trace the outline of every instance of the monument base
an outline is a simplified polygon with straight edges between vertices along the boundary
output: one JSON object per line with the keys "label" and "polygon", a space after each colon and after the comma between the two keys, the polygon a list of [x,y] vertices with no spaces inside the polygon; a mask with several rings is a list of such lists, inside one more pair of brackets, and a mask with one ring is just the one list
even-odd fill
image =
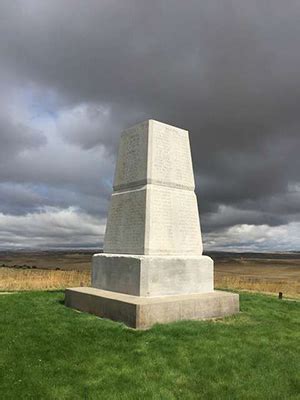
{"label": "monument base", "polygon": [[182,256],[146,255],[114,254],[102,253],[93,255],[92,264],[92,287],[106,291],[111,291],[136,296],[151,297],[198,293],[205,293],[213,291],[213,261],[210,257],[201,255],[191,256],[186,255]]}
{"label": "monument base", "polygon": [[239,312],[239,295],[232,293],[220,291],[215,291],[207,293],[151,297],[142,297],[108,291],[90,287],[73,288],[66,289],[65,296],[65,302],[66,306],[101,317],[124,323],[130,327],[138,329],[145,329],[149,328],[156,323],[167,323],[180,320],[196,320],[222,317],[234,314]]}

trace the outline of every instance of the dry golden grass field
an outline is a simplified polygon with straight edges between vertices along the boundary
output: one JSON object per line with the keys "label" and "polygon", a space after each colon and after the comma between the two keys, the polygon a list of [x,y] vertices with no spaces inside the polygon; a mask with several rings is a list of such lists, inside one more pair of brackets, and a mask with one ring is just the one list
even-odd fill
{"label": "dry golden grass field", "polygon": [[[45,251],[47,252],[0,252],[0,291],[33,290],[42,290],[61,289],[74,286],[85,286],[90,284],[90,271],[92,251],[80,252]],[[246,290],[277,294],[283,292],[284,297],[300,298],[300,254],[250,254],[216,253],[211,255],[215,261],[215,288]]]}
{"label": "dry golden grass field", "polygon": [[300,259],[289,260],[267,259],[261,259],[257,258],[253,259],[242,258],[244,259],[230,260],[226,261],[222,260],[216,260],[215,267],[215,284],[216,288],[246,290],[277,294],[281,292],[288,297],[300,297]]}

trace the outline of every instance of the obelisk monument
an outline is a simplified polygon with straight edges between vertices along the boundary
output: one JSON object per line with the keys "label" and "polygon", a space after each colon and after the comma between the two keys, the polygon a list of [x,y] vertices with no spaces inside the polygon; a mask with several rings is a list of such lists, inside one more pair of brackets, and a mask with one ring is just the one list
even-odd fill
{"label": "obelisk monument", "polygon": [[203,250],[192,162],[188,132],[154,120],[148,120],[124,131],[121,137],[104,242],[104,253],[93,255],[91,288],[74,288],[66,290],[66,304],[71,307],[107,318],[123,322],[132,327],[142,329],[147,328],[157,322],[161,323],[184,319],[200,319],[226,316],[239,311],[239,295],[226,292],[214,291],[213,282],[213,259],[202,255]]}

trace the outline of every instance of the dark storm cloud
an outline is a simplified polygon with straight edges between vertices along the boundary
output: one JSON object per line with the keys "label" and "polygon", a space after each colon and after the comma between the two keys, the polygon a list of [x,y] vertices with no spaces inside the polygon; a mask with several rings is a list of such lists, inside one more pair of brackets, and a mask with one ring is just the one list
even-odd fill
{"label": "dark storm cloud", "polygon": [[23,124],[17,123],[10,120],[5,116],[0,116],[0,136],[1,140],[0,151],[0,164],[9,158],[13,157],[20,152],[29,149],[35,148],[45,144],[47,139],[38,131],[30,128]]}
{"label": "dark storm cloud", "polygon": [[5,214],[12,214],[21,215],[33,209],[35,209],[44,205],[46,199],[44,199],[36,193],[28,188],[18,185],[10,183],[0,183],[0,196],[1,212]]}
{"label": "dark storm cloud", "polygon": [[[113,171],[112,166],[120,131],[133,124],[147,118],[154,118],[189,130],[204,232],[229,227],[236,224],[265,224],[274,226],[299,220],[299,190],[290,189],[299,183],[300,155],[300,54],[299,49],[300,27],[300,4],[298,0],[278,1],[173,1],[67,1],[57,0],[42,2],[32,1],[2,1],[0,5],[0,62],[4,80],[19,88],[34,87],[40,103],[47,104],[45,92],[55,93],[56,103],[50,111],[55,115],[57,128],[66,146],[77,147],[81,152],[76,159],[87,158],[87,151],[104,148],[109,166],[97,169],[95,157],[93,167],[74,166],[70,168],[71,157],[58,156],[53,166],[49,160],[34,159],[31,163],[23,159],[8,163],[0,173],[3,181],[27,182],[48,185],[53,193],[65,185],[71,185],[53,205],[59,206],[76,205],[91,214],[99,212],[104,215]],[[8,120],[6,129],[0,131],[2,148],[16,152],[20,149],[41,144],[41,136],[27,134],[10,126]],[[97,196],[103,206],[94,206]],[[79,201],[71,197],[77,191]]]}
{"label": "dark storm cloud", "polygon": [[73,147],[64,146],[61,142],[58,146],[50,147],[45,147],[37,152],[35,151],[28,152],[19,157],[11,158],[5,162],[5,168],[0,169],[0,191],[1,212],[8,214],[17,215],[38,211],[45,206],[62,208],[75,207],[99,218],[107,214],[107,204],[111,191],[111,183],[112,159],[106,157],[106,153],[98,149],[83,152]]}
{"label": "dark storm cloud", "polygon": [[[66,110],[62,118],[58,123],[58,127],[62,137],[68,142],[78,145],[85,150],[102,145],[115,156],[119,135],[122,130],[127,126],[128,126],[134,117],[134,112],[127,109],[125,104],[122,108],[115,107],[112,113],[111,106],[101,105],[93,103],[89,103],[84,105],[80,105],[74,109]],[[135,113],[137,120],[142,120],[144,115],[141,113]]]}

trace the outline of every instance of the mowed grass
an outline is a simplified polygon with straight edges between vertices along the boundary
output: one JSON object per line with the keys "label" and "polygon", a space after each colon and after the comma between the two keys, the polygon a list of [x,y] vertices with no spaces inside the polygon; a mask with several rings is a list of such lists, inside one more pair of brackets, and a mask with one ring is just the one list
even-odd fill
{"label": "mowed grass", "polygon": [[64,292],[25,292],[0,295],[0,399],[9,399],[163,399],[300,399],[300,303],[296,301],[279,300],[271,296],[241,293],[241,314],[215,321],[186,321],[165,325],[157,325],[147,331],[135,331],[119,324],[66,308],[63,304]]}

